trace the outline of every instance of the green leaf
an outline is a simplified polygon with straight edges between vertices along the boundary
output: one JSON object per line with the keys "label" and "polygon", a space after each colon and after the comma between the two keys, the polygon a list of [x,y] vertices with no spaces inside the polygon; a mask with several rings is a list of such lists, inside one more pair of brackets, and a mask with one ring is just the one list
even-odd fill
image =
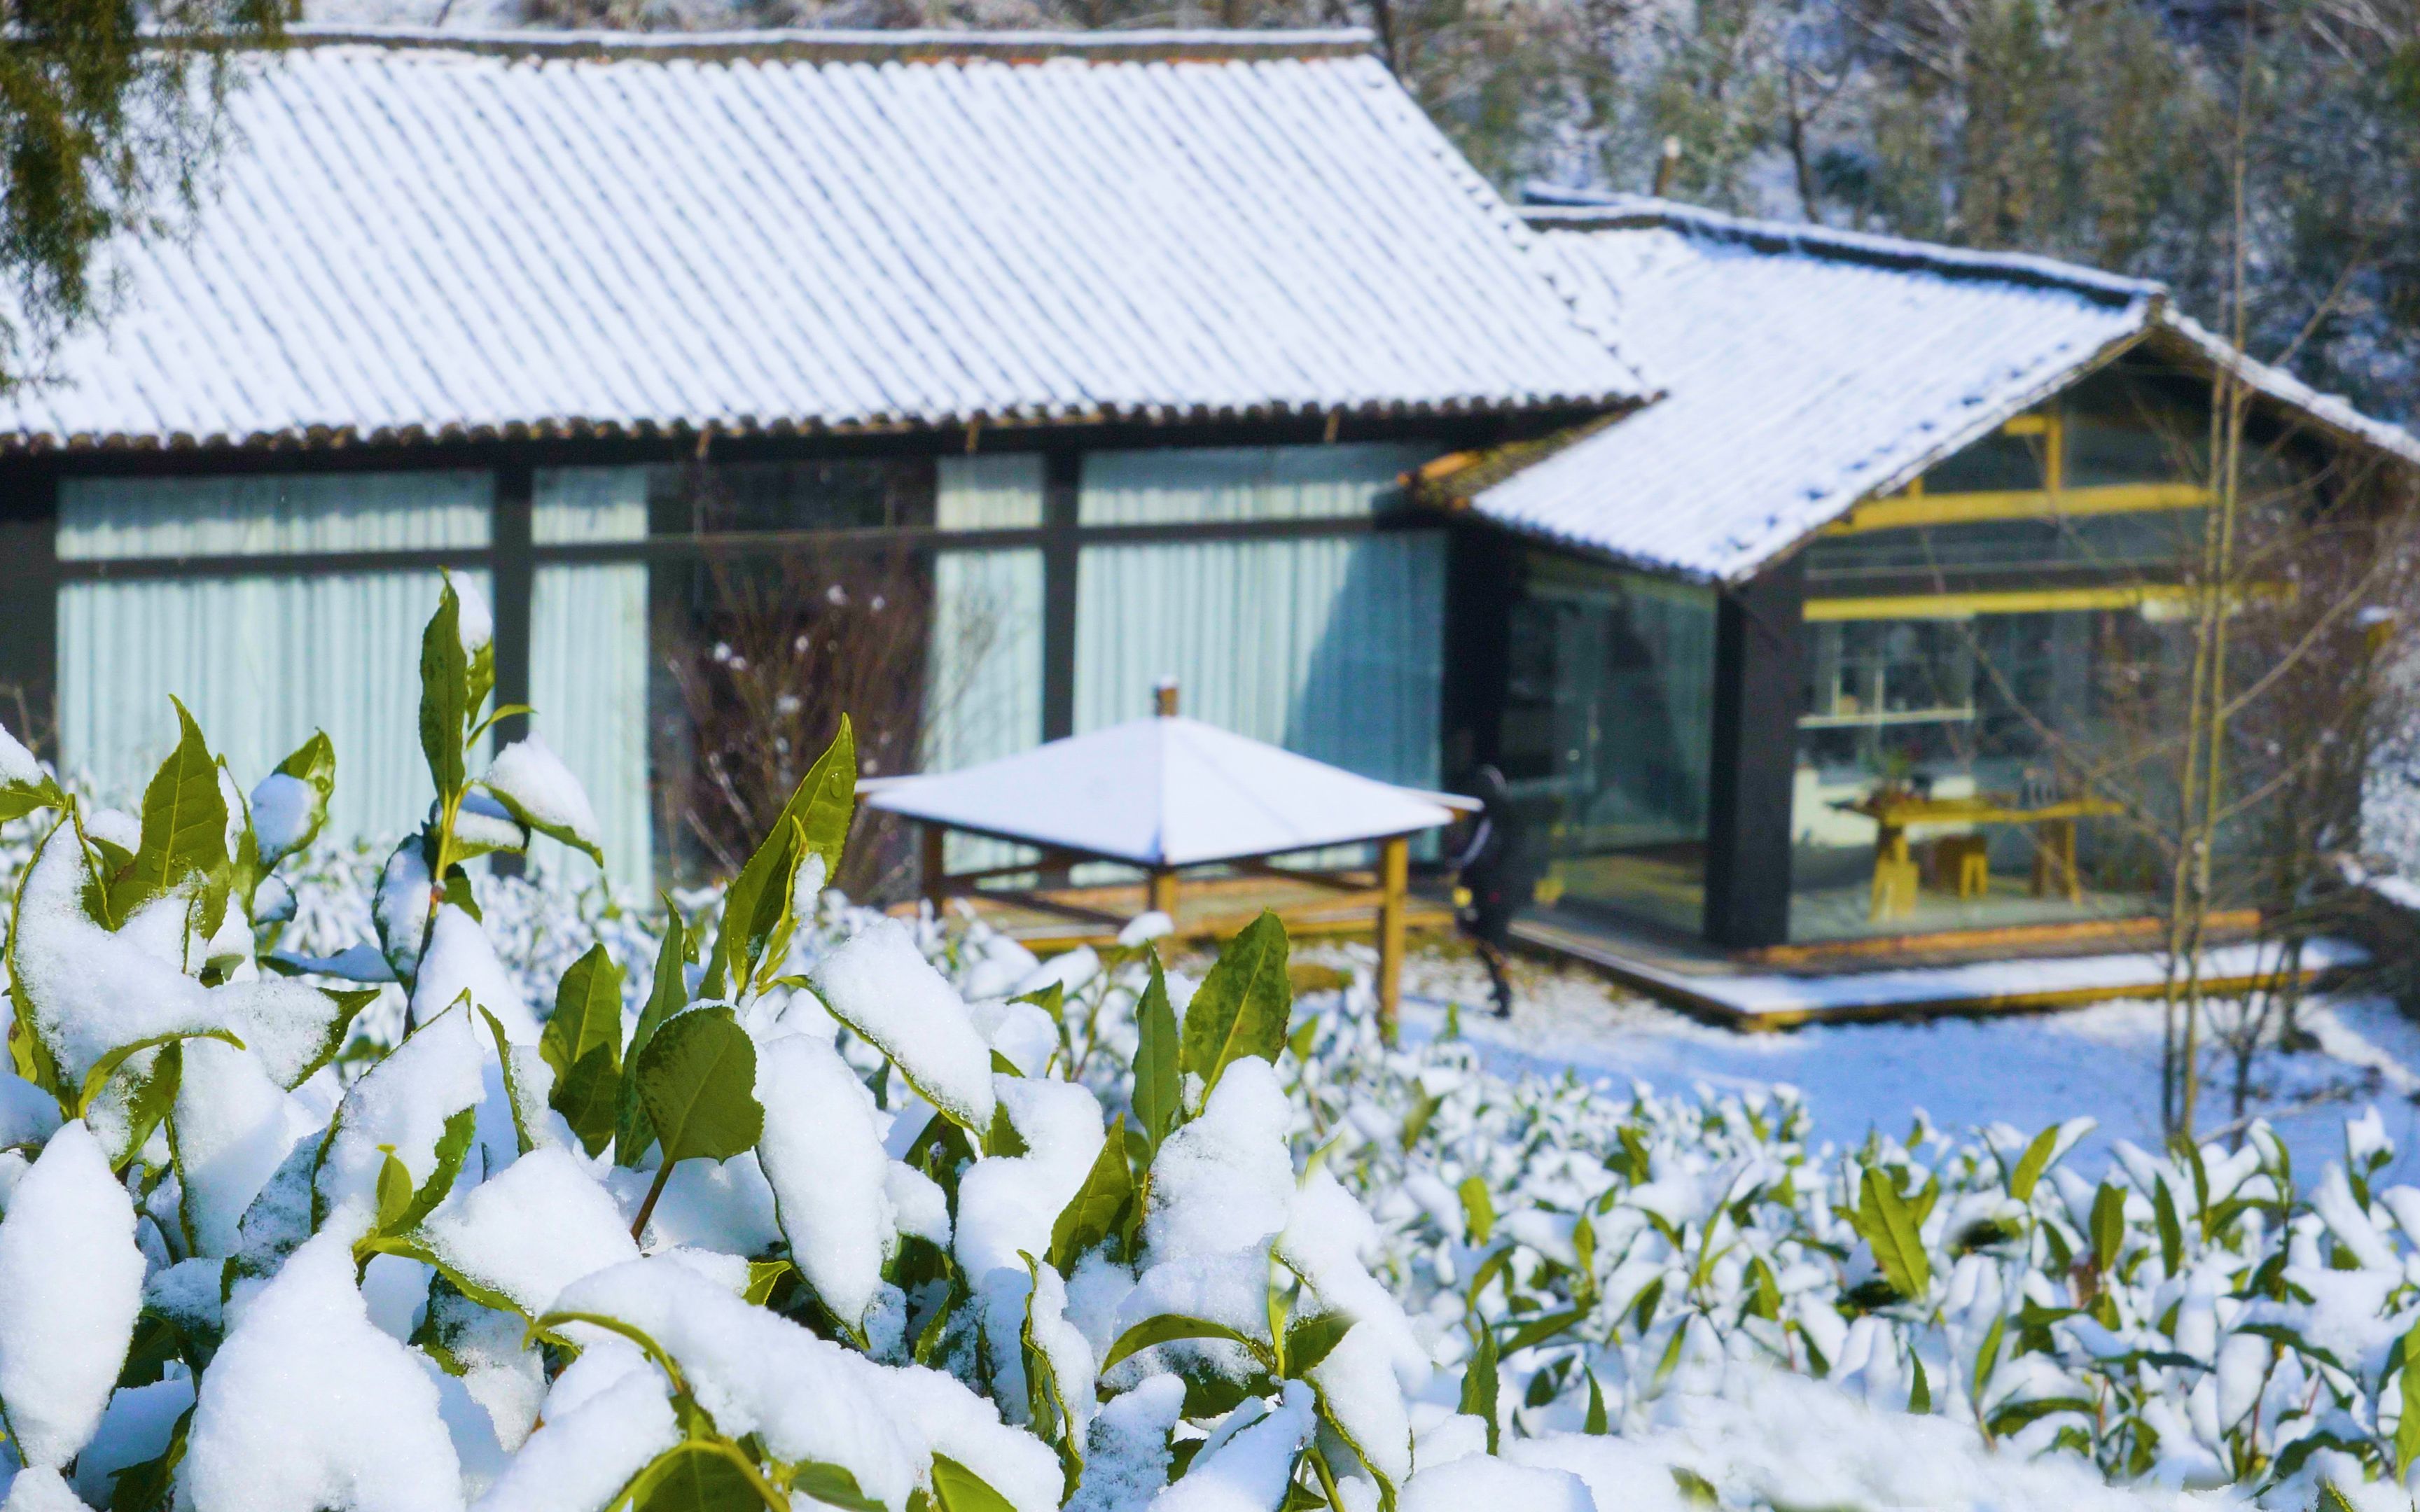
{"label": "green leaf", "polygon": [[477,1011],[489,1029],[496,1052],[508,1109],[515,1131],[517,1155],[527,1155],[536,1147],[531,1122],[535,1111],[531,1098],[515,1068],[513,1047],[500,1020],[483,1005]]}
{"label": "green leaf", "polygon": [[883,1504],[864,1494],[852,1473],[841,1466],[808,1459],[794,1467],[789,1477],[789,1489],[804,1495],[814,1503],[849,1512],[888,1512]]}
{"label": "green leaf", "polygon": [[1889,1177],[1878,1168],[1868,1167],[1862,1175],[1860,1201],[1855,1225],[1872,1250],[1886,1280],[1900,1296],[1913,1300],[1922,1298],[1930,1288],[1930,1262],[1907,1208]]}
{"label": "green leaf", "polygon": [[1118,1337],[1099,1367],[1101,1375],[1140,1350],[1166,1343],[1190,1339],[1220,1339],[1243,1345],[1265,1365],[1269,1360],[1269,1346],[1227,1325],[1208,1319],[1179,1314],[1162,1314],[1137,1323]]}
{"label": "green leaf", "polygon": [[1240,1057],[1259,1056],[1275,1064],[1285,1041],[1291,1007],[1291,991],[1287,971],[1289,941],[1276,914],[1265,910],[1229,943],[1190,1001],[1183,1026],[1181,1070],[1202,1077],[1205,1098],[1228,1065]]}
{"label": "green leaf", "polygon": [[1976,1356],[1970,1396],[1978,1404],[1985,1398],[1988,1384],[1997,1365],[2003,1343],[2007,1317],[1995,1316]]}
{"label": "green leaf", "polygon": [[1483,1246],[1490,1241],[1496,1217],[1491,1196],[1483,1179],[1475,1174],[1465,1179],[1457,1189],[1466,1218],[1466,1228],[1470,1243]]}
{"label": "green leaf", "polygon": [[2126,1232],[2123,1191],[2113,1184],[2104,1183],[2096,1195],[2089,1220],[2095,1267],[2105,1274],[2113,1269],[2120,1256]]}
{"label": "green leaf", "polygon": [[148,1138],[172,1110],[181,1084],[181,1040],[164,1044],[126,1097],[123,1142],[108,1152],[113,1170],[122,1172],[136,1157]]}
{"label": "green leaf", "polygon": [[440,605],[425,629],[422,640],[419,726],[423,753],[441,802],[459,795],[466,784],[465,736],[467,718],[472,708],[470,659],[463,651],[459,632],[459,603],[449,577],[442,589]]}
{"label": "green leaf", "polygon": [[[697,962],[697,942],[668,893],[662,899],[667,928],[654,964],[651,993],[635,1025],[624,1057],[625,1065],[634,1065],[659,1026],[688,1003],[685,967]],[[615,1160],[622,1166],[635,1168],[655,1141],[654,1132],[638,1096],[636,1077],[622,1076],[617,1104]]]}
{"label": "green leaf", "polygon": [[375,1189],[377,1209],[375,1222],[376,1231],[391,1231],[400,1227],[403,1216],[411,1204],[413,1189],[408,1169],[389,1146],[381,1147],[384,1152]]}
{"label": "green leaf", "polygon": [[765,1305],[783,1274],[796,1268],[787,1259],[760,1259],[749,1261],[749,1279],[742,1297],[752,1305]]}
{"label": "green leaf", "polygon": [[220,784],[218,761],[209,751],[197,723],[182,703],[171,698],[181,728],[178,743],[149,781],[143,800],[140,839],[132,868],[110,886],[109,909],[114,919],[123,921],[140,903],[173,891],[192,878],[223,872],[228,864],[226,846],[227,810]]}
{"label": "green leaf", "polygon": [[2164,1177],[2156,1181],[2153,1206],[2162,1252],[2164,1273],[2171,1278],[2178,1273],[2182,1263],[2183,1242],[2181,1228],[2174,1199]]}
{"label": "green leaf", "polygon": [[301,780],[314,795],[309,816],[302,833],[285,850],[258,852],[256,861],[263,872],[272,869],[287,856],[306,850],[323,830],[335,782],[336,762],[333,741],[322,732],[316,732],[311,738],[277,764],[272,774]]}
{"label": "green leaf", "polygon": [[1016,1512],[1014,1504],[973,1472],[951,1458],[938,1453],[932,1457],[931,1471],[934,1495],[940,1512]]}
{"label": "green leaf", "polygon": [[213,1039],[242,1050],[244,1042],[230,1031],[222,1027],[196,1030],[174,1031],[149,1037],[108,1050],[93,1066],[85,1077],[74,1105],[69,1110],[72,1118],[85,1118],[109,1081],[130,1057],[145,1050],[187,1039]]}
{"label": "green leaf", "polygon": [[1547,1342],[1585,1320],[1590,1309],[1581,1306],[1532,1319],[1518,1329],[1502,1344],[1500,1353],[1509,1354]]}
{"label": "green leaf", "polygon": [[615,1134],[621,1082],[623,971],[599,943],[569,966],[559,983],[554,1009],[542,1032],[539,1044],[540,1055],[556,1074],[548,1103],[564,1117],[591,1158],[599,1153]]}
{"label": "green leaf", "polygon": [[2358,1512],[2353,1504],[2334,1482],[2321,1481],[2319,1497],[2315,1506],[2315,1512]]}
{"label": "green leaf", "polygon": [[1134,1180],[1126,1161],[1124,1114],[1114,1120],[1085,1180],[1054,1222],[1048,1252],[1049,1262],[1063,1274],[1072,1273],[1077,1260],[1117,1232],[1120,1216],[1136,1196]]}
{"label": "green leaf", "polygon": [[706,996],[718,997],[749,980],[783,919],[788,918],[794,874],[809,855],[822,856],[826,882],[836,876],[853,810],[857,765],[852,725],[845,715],[831,744],[799,784],[763,842],[726,889],[722,918],[703,988]]}
{"label": "green leaf", "polygon": [[476,1131],[476,1107],[466,1107],[448,1117],[435,1149],[435,1162],[430,1177],[415,1192],[396,1227],[396,1231],[407,1231],[419,1226],[449,1195],[464,1163]]}
{"label": "green leaf", "polygon": [[666,1165],[688,1159],[726,1160],[753,1147],[763,1132],[763,1109],[753,1094],[756,1057],[753,1044],[728,1007],[692,1009],[669,1020],[653,1035],[635,1061],[640,1100],[663,1147]]}
{"label": "green leaf", "polygon": [[333,1061],[340,1051],[353,1023],[380,995],[380,989],[373,987],[357,989],[318,989],[334,1008],[319,1042],[300,1069],[300,1073],[286,1089],[292,1090]]}
{"label": "green leaf", "polygon": [[1154,1154],[1175,1125],[1181,1111],[1181,1050],[1178,1026],[1167,991],[1165,977],[1156,949],[1148,949],[1149,980],[1136,1008],[1139,1042],[1134,1067],[1133,1105],[1140,1128]]}
{"label": "green leaf", "polygon": [[739,1450],[718,1441],[691,1439],[668,1449],[642,1471],[630,1489],[630,1512],[757,1512],[761,1508],[777,1505],[759,1493],[757,1479],[742,1465]]}
{"label": "green leaf", "polygon": [[1283,1360],[1286,1375],[1297,1379],[1306,1378],[1341,1342],[1357,1321],[1352,1315],[1340,1311],[1332,1311],[1295,1320],[1286,1331]]}
{"label": "green leaf", "polygon": [[1683,1503],[1693,1506],[1714,1508],[1720,1505],[1720,1497],[1716,1488],[1700,1473],[1684,1466],[1670,1466],[1669,1473]]}
{"label": "green leaf", "polygon": [[1929,1380],[1921,1357],[1911,1350],[1909,1360],[1912,1366],[1913,1379],[1907,1412],[1914,1415],[1926,1415],[1931,1412],[1931,1394]]}
{"label": "green leaf", "polygon": [[1589,1386],[1589,1402],[1583,1432],[1592,1436],[1606,1436],[1610,1434],[1609,1416],[1600,1385],[1591,1369],[1586,1371]]}
{"label": "green leaf", "polygon": [[2009,1181],[2009,1195],[2020,1203],[2028,1202],[2040,1180],[2047,1169],[2056,1147],[2060,1125],[2053,1124],[2040,1132],[2023,1153]]}
{"label": "green leaf", "polygon": [[2402,1341],[2404,1362],[2399,1383],[2400,1415],[2396,1432],[2394,1447],[2397,1480],[2403,1480],[2416,1460],[2420,1460],[2420,1324],[2416,1324]]}
{"label": "green leaf", "polygon": [[1475,1329],[1475,1350],[1464,1374],[1459,1401],[1459,1412],[1481,1418],[1486,1426],[1487,1451],[1492,1455],[1498,1453],[1500,1429],[1498,1419],[1498,1351],[1492,1328],[1481,1321]]}

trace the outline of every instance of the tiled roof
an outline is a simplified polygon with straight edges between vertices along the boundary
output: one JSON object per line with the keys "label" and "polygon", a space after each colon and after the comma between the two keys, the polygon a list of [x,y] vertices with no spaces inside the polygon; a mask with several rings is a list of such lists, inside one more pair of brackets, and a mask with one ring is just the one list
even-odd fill
{"label": "tiled roof", "polygon": [[1443,139],[1354,33],[1048,35],[778,33],[682,39],[303,31],[298,46],[252,59],[229,107],[237,144],[214,164],[192,234],[119,249],[123,299],[103,322],[62,346],[45,380],[0,400],[0,444],[207,444],[530,434],[739,432],[1078,420],[1445,412],[1625,403],[1648,385],[1585,327],[1527,254],[1531,234]]}
{"label": "tiled roof", "polygon": [[[1741,220],[1659,201],[1616,196],[1586,204],[1532,207],[1528,218],[1544,234],[1538,255],[1591,323],[1659,380],[1665,397],[1474,493],[1478,511],[1516,529],[1654,568],[1718,581],[1747,577],[1869,495],[1896,488],[2140,339],[2214,362],[2224,347],[2168,309],[2162,285],[2031,256],[1980,253],[1807,226]],[[2264,365],[2236,360],[2248,382],[2326,428],[2420,462],[2420,442]]]}

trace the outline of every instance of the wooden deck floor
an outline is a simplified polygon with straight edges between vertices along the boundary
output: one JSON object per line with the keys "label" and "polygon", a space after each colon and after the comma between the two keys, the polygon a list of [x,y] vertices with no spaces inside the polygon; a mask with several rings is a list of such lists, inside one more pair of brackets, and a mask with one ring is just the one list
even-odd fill
{"label": "wooden deck floor", "polygon": [[[1963,932],[1730,953],[1681,936],[1557,910],[1537,910],[1515,924],[1515,938],[1531,950],[1592,967],[1637,991],[1726,1026],[1755,1032],[1832,1022],[2042,1011],[2157,993],[2164,972],[2155,954],[2161,932],[2150,919]],[[2224,994],[2268,988],[2280,979],[2274,949],[2257,945],[2255,914],[2215,919],[2205,992]],[[2366,960],[2356,946],[2327,938],[2306,946],[2301,976],[2317,984]]]}
{"label": "wooden deck floor", "polygon": [[[1343,879],[1373,890],[1366,901],[1320,884],[1262,874],[1183,880],[1174,918],[1177,937],[1187,940],[1219,940],[1233,934],[1266,909],[1279,913],[1294,938],[1373,934],[1376,926],[1375,875],[1347,872]],[[1143,884],[1132,883],[1049,889],[1038,895],[1048,908],[1024,898],[976,892],[952,896],[947,906],[969,905],[986,924],[1041,954],[1113,941],[1125,922],[1147,910]],[[1450,930],[1453,911],[1442,899],[1415,892],[1406,901],[1406,927],[1413,932]],[[895,904],[892,913],[914,915],[919,903]]]}

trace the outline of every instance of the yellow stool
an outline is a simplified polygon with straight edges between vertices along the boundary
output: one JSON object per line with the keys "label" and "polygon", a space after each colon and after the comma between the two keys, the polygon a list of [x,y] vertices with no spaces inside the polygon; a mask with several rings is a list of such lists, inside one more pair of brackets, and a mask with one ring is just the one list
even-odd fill
{"label": "yellow stool", "polygon": [[1935,886],[1963,900],[1987,895],[1990,888],[1990,869],[1988,844],[1985,837],[1978,835],[1943,837],[1932,841],[1931,856]]}

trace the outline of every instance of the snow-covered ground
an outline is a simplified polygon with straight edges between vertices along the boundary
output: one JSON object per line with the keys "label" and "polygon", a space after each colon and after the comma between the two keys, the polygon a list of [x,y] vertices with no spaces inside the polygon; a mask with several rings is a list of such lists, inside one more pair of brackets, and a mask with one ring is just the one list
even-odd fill
{"label": "snow-covered ground", "polygon": [[[1515,962],[1516,1011],[1508,1023],[1491,1017],[1484,974],[1467,954],[1448,947],[1415,953],[1406,967],[1405,1034],[1422,1039],[1444,1031],[1450,1004],[1460,1030],[1501,1073],[1572,1072],[1625,1089],[1633,1078],[1672,1091],[1701,1082],[1721,1089],[1786,1083],[1803,1090],[1822,1137],[1851,1146],[1874,1128],[1904,1136],[1916,1109],[1950,1131],[2004,1121],[2029,1132],[2082,1113],[2098,1118],[2102,1128],[2079,1153],[2089,1166],[2115,1136],[2158,1147],[2162,1012],[2156,1001],[2120,1001],[2051,1013],[1817,1026],[1773,1034],[1745,1034],[1702,1023],[1582,970]],[[2327,1158],[2341,1158],[2344,1119],[2374,1103],[2398,1149],[2395,1180],[2420,1180],[2420,1026],[2383,999],[2318,998],[2306,1004],[2304,1019],[2320,1048],[2294,1055],[2265,1048],[2256,1062],[2250,1113],[2268,1118],[2285,1137],[2299,1170],[2316,1174]],[[2205,1137],[2233,1120],[2231,1065],[2211,1057],[2199,1126]],[[1297,959],[1342,963],[1356,947],[1303,947]]]}

